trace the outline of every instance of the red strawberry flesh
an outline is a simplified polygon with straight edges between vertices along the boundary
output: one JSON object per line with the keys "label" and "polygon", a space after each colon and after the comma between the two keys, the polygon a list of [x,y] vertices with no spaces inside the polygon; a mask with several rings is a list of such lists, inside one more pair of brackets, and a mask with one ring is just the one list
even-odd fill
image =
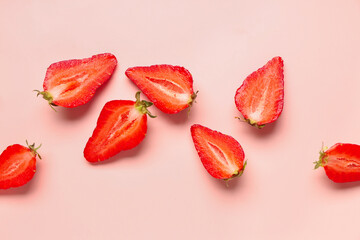
{"label": "red strawberry flesh", "polygon": [[325,151],[321,151],[319,160],[316,164],[315,168],[323,166],[325,171],[328,178],[335,182],[340,183],[358,181],[360,181],[360,145],[345,143],[338,143]]}
{"label": "red strawberry flesh", "polygon": [[152,103],[144,101],[140,101],[140,92],[136,94],[137,102],[126,100],[114,100],[106,103],[101,112],[97,122],[97,125],[92,135],[88,141],[84,150],[84,157],[90,162],[94,162],[103,161],[117,154],[122,151],[131,149],[137,146],[145,137],[147,130],[147,115],[154,117],[147,109]]}
{"label": "red strawberry flesh", "polygon": [[191,132],[194,144],[200,158],[205,168],[209,173],[209,174],[215,178],[227,180],[242,174],[242,172],[244,169],[244,153],[240,144],[232,137],[210,129],[195,123],[191,128]]}
{"label": "red strawberry flesh", "polygon": [[237,91],[235,97],[235,102],[238,109],[250,124],[261,128],[265,124],[275,121],[279,116],[283,110],[284,98],[284,89],[283,60],[279,57],[275,57],[266,64],[266,65],[249,75]]}
{"label": "red strawberry flesh", "polygon": [[134,67],[127,69],[125,73],[128,78],[133,81],[157,108],[166,113],[176,113],[190,106],[197,95],[193,92],[193,80],[189,71],[182,67],[169,65],[163,65],[155,65],[147,67]]}
{"label": "red strawberry flesh", "polygon": [[93,96],[96,90],[111,77],[117,64],[115,56],[109,53],[105,53],[92,56],[91,58],[67,60],[55,63],[50,66],[47,71],[43,86],[45,92],[38,92],[51,104],[71,108],[87,103]]}
{"label": "red strawberry flesh", "polygon": [[21,186],[25,184],[32,179],[35,173],[36,169],[36,154],[28,148],[18,144],[14,144],[6,148],[0,156],[0,189],[7,189],[11,187],[17,187]]}

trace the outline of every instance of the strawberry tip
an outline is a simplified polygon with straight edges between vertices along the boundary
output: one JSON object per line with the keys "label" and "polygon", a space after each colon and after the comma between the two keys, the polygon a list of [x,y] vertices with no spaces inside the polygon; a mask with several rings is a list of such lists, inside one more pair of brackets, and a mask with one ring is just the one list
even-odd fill
{"label": "strawberry tip", "polygon": [[53,97],[49,92],[45,91],[33,90],[33,91],[37,92],[37,96],[42,95],[43,98],[47,101],[48,101],[49,106],[56,112],[56,108],[55,110],[54,106],[58,106],[57,105],[53,103]]}
{"label": "strawberry tip", "polygon": [[156,118],[157,116],[151,114],[151,113],[147,108],[153,105],[153,103],[148,101],[142,100],[140,100],[140,96],[141,92],[139,90],[135,95],[136,100],[135,107],[139,112],[143,114],[147,114],[148,116],[152,118]]}
{"label": "strawberry tip", "polygon": [[35,143],[34,143],[30,145],[26,139],[26,143],[28,147],[34,155],[39,157],[39,159],[42,159],[41,155],[36,151],[43,145],[41,144],[37,147],[35,147]]}

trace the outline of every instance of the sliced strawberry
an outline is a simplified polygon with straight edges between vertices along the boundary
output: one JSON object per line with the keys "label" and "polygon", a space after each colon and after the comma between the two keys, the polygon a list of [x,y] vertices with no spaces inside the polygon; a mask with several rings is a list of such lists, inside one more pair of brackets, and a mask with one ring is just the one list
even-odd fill
{"label": "sliced strawberry", "polygon": [[35,173],[36,169],[36,157],[37,155],[41,158],[37,151],[39,147],[35,148],[35,144],[29,145],[27,147],[17,144],[15,144],[8,147],[4,150],[0,156],[0,189],[7,189],[13,187],[19,187],[25,184],[30,181],[33,177]]}
{"label": "sliced strawberry", "polygon": [[235,97],[235,103],[237,108],[244,117],[247,122],[255,127],[262,128],[265,124],[273,122],[277,119],[283,110],[284,98],[284,84],[283,65],[283,61],[281,57],[275,57],[266,64],[266,65],[249,75],[237,91]]}
{"label": "sliced strawberry", "polygon": [[91,58],[67,60],[51,64],[47,71],[43,85],[44,91],[42,92],[36,90],[40,96],[40,94],[49,102],[50,106],[61,106],[71,108],[87,103],[93,96],[98,87],[99,87],[110,78],[117,64],[115,56],[109,53],[105,53],[92,56]]}
{"label": "sliced strawberry", "polygon": [[136,102],[125,100],[114,100],[106,103],[101,112],[97,122],[97,125],[92,135],[88,141],[84,150],[84,156],[88,162],[96,162],[105,160],[115,155],[124,150],[128,150],[137,146],[145,137],[147,129],[147,115],[154,117],[147,109],[153,104],[144,100],[140,101],[140,91],[136,95]]}
{"label": "sliced strawberry", "polygon": [[196,124],[191,126],[191,132],[194,144],[200,158],[205,168],[213,178],[228,180],[237,176],[241,176],[244,170],[246,162],[244,164],[244,159],[245,155],[241,146],[233,137],[229,136],[200,125]]}
{"label": "sliced strawberry", "polygon": [[196,97],[196,93],[193,90],[193,80],[189,71],[182,67],[169,65],[152,65],[154,66],[142,67],[136,67],[128,68],[125,73],[128,78],[133,81],[155,106],[165,113],[169,113],[171,114],[179,112],[184,109],[191,106]]}
{"label": "sliced strawberry", "polygon": [[329,149],[323,148],[320,153],[319,161],[315,162],[315,169],[321,166],[323,166],[328,177],[328,178],[337,183],[351,182],[356,181],[360,181],[360,145],[345,143],[337,143]]}

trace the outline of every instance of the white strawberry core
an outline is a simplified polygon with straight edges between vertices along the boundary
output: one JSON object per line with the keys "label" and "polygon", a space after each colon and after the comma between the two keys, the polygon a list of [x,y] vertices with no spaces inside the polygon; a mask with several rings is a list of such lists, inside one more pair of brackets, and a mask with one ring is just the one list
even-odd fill
{"label": "white strawberry core", "polygon": [[[109,132],[110,134],[108,138],[109,139],[110,139],[120,131],[123,129],[120,127],[123,123],[122,122],[122,115],[120,114],[117,120],[113,125]],[[126,121],[131,124],[131,123],[139,118],[142,114],[136,109],[132,107],[128,114],[128,117]]]}
{"label": "white strawberry core", "polygon": [[[70,80],[69,82],[65,82],[54,87],[49,91],[53,98],[54,99],[58,100],[61,99],[60,95],[64,93],[68,87],[68,85],[72,83]],[[83,83],[89,76],[89,74],[84,74],[83,76],[79,77],[77,77],[84,73],[79,73],[71,76],[62,78],[62,82],[63,81],[70,79],[73,79],[73,81],[78,81],[76,82]],[[71,90],[72,94],[76,94],[82,89],[79,87],[76,88]]]}
{"label": "white strawberry core", "polygon": [[266,88],[259,102],[259,103],[256,108],[254,112],[249,113],[248,117],[255,122],[257,122],[261,120],[262,118],[262,114],[265,108],[265,104],[267,96],[268,90],[268,88]]}
{"label": "white strawberry core", "polygon": [[[179,102],[184,103],[182,104],[187,104],[189,101],[191,97],[188,93],[179,93],[172,90],[158,83],[151,81],[148,82],[153,85],[153,86],[159,90],[164,94],[170,97],[173,97],[179,100]],[[181,86],[174,82],[171,82],[171,84],[175,85],[180,88],[183,89]]]}
{"label": "white strawberry core", "polygon": [[[225,152],[221,150],[222,149],[215,144],[211,142],[207,142],[207,146],[208,145],[210,150],[215,156],[218,161],[228,169],[229,173],[235,174],[233,173],[238,172],[238,168],[235,164],[228,160],[229,158]],[[220,150],[220,154],[219,152]]]}
{"label": "white strawberry core", "polygon": [[24,153],[11,156],[10,157],[8,160],[11,164],[9,165],[2,175],[2,179],[6,179],[14,173],[12,172],[19,171],[19,169],[26,169],[32,159],[33,155],[31,152],[24,152]]}

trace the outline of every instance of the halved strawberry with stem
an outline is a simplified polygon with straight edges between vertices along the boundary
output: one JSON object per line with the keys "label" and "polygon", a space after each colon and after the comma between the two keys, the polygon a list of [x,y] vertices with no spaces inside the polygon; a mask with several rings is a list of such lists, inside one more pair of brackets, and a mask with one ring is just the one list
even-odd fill
{"label": "halved strawberry with stem", "polygon": [[99,87],[110,78],[117,64],[117,61],[115,56],[109,53],[105,53],[92,56],[91,58],[67,60],[51,64],[47,71],[43,85],[44,91],[35,90],[38,94],[43,96],[44,99],[48,101],[49,105],[54,109],[53,106],[60,106],[68,108],[76,107],[87,103],[93,96],[98,87]]}
{"label": "halved strawberry with stem", "polygon": [[0,189],[6,189],[14,187],[19,187],[25,184],[30,181],[33,177],[35,173],[36,169],[36,155],[41,159],[40,155],[37,152],[41,145],[35,148],[35,144],[29,145],[26,140],[28,147],[16,144],[9,146],[4,150],[0,156]]}
{"label": "halved strawberry with stem", "polygon": [[315,162],[315,169],[319,168],[320,166],[324,167],[326,175],[328,176],[328,178],[337,183],[351,182],[356,181],[360,181],[360,145],[345,143],[338,143],[328,149],[323,147],[320,153],[319,161]]}
{"label": "halved strawberry with stem", "polygon": [[262,128],[267,124],[275,121],[282,112],[284,103],[284,84],[283,65],[283,61],[281,57],[274,57],[264,66],[251,74],[246,78],[241,86],[237,89],[235,97],[235,103],[237,108],[241,113],[249,124],[258,128]]}
{"label": "halved strawberry with stem", "polygon": [[179,112],[186,108],[191,107],[197,95],[193,90],[193,78],[189,71],[183,67],[169,65],[163,64],[165,65],[156,65],[141,67],[132,67],[127,69],[125,73],[128,78],[136,84],[139,88],[149,99],[159,109],[165,113],[171,114]]}
{"label": "halved strawberry with stem", "polygon": [[153,118],[156,117],[151,114],[147,108],[153,104],[151,103],[140,99],[140,92],[136,92],[136,102],[127,100],[114,100],[106,103],[101,112],[97,121],[97,125],[92,135],[88,141],[84,150],[84,156],[88,162],[94,162],[103,161],[117,154],[122,151],[131,149],[137,146],[145,137],[147,130],[147,115]]}
{"label": "halved strawberry with stem", "polygon": [[191,126],[191,133],[194,144],[199,156],[201,161],[205,168],[211,176],[218,179],[229,180],[237,176],[241,176],[244,170],[246,165],[246,160],[244,163],[244,158],[245,156],[242,148],[240,144],[232,137],[210,129],[199,124],[195,124]]}

